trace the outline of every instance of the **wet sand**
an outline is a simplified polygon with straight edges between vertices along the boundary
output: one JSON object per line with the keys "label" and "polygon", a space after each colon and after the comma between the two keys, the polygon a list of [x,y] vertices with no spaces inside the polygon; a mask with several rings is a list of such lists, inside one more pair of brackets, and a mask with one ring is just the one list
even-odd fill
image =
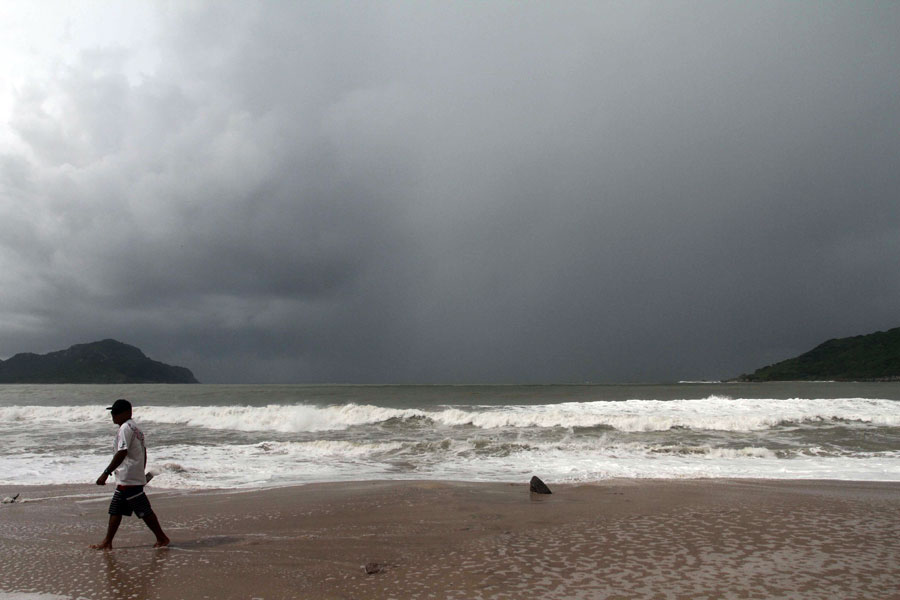
{"label": "wet sand", "polygon": [[[125,518],[111,552],[88,550],[104,536],[111,486],[0,487],[0,498],[20,491],[25,502],[0,506],[0,598],[11,592],[91,599],[274,598],[529,598],[692,599],[763,598],[900,599],[900,483],[692,480],[613,480],[589,486],[554,486],[552,496],[531,495],[526,484],[435,482],[370,482],[327,484],[241,492],[184,492],[147,487],[150,499],[172,543],[168,549],[153,550],[154,537],[138,519]],[[366,563],[378,563],[377,573],[366,574]]]}

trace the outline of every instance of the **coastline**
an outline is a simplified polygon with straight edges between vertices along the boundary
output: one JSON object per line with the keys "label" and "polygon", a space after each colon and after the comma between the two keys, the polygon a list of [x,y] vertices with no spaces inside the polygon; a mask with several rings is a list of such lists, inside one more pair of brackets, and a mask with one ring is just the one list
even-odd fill
{"label": "coastline", "polygon": [[148,495],[173,546],[165,550],[152,550],[153,535],[135,518],[125,518],[111,553],[87,549],[103,536],[111,486],[69,485],[19,487],[0,486],[0,497],[21,492],[24,502],[0,506],[0,591],[51,594],[72,598],[511,598],[733,598],[844,597],[891,598],[900,574],[900,483],[819,480],[699,479],[675,480],[613,479],[585,485],[553,485],[551,496],[530,495],[527,483],[474,483],[450,481],[361,481],[260,489],[178,491],[148,487]]}

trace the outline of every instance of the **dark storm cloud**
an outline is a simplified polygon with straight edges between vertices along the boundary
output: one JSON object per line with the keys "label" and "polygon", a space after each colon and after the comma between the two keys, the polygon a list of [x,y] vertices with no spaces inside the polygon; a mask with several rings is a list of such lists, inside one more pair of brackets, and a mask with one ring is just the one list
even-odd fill
{"label": "dark storm cloud", "polygon": [[28,149],[1,157],[0,243],[2,352],[43,351],[110,335],[140,346],[156,358],[188,364],[203,381],[481,381],[646,380],[727,376],[803,350],[825,338],[896,326],[900,214],[897,210],[900,115],[900,10],[893,4],[752,3],[607,3],[449,5],[263,4],[177,6],[163,21],[160,68],[137,84],[124,74],[126,50],[92,50],[50,81],[36,81],[20,90],[11,126]]}

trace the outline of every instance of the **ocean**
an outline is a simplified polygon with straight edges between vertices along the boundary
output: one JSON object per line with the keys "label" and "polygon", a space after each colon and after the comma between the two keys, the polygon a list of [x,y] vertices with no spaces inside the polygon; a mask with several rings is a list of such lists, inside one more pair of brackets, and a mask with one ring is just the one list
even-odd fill
{"label": "ocean", "polygon": [[0,385],[0,485],[92,483],[110,459],[115,428],[105,407],[121,396],[129,399],[148,443],[149,469],[156,474],[155,486],[187,489],[268,487],[316,482],[385,479],[407,479],[526,482],[534,474],[551,483],[597,482],[611,478],[754,478],[900,481],[900,383],[689,383],[658,385],[383,385]]}

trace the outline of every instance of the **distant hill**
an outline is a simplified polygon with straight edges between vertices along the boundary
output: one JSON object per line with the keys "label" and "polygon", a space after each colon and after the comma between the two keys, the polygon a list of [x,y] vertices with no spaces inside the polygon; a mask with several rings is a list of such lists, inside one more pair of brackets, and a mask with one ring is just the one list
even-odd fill
{"label": "distant hill", "polygon": [[137,348],[112,339],[107,339],[97,342],[74,345],[67,349],[46,354],[20,353],[5,361],[0,361],[0,383],[198,383],[191,371],[185,367],[173,366],[152,360]]}
{"label": "distant hill", "polygon": [[851,337],[829,340],[802,355],[757,370],[751,374],[738,377],[740,381],[830,380],[858,381],[865,380],[889,380],[900,381],[900,327],[886,331]]}

